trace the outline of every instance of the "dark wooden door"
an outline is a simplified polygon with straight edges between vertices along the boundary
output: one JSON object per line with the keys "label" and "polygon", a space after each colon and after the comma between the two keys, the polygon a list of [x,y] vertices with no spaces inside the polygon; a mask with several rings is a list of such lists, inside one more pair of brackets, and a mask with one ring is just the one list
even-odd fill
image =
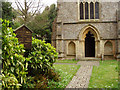
{"label": "dark wooden door", "polygon": [[89,32],[88,33],[87,35],[86,33],[85,44],[85,57],[95,57],[95,40],[94,35]]}

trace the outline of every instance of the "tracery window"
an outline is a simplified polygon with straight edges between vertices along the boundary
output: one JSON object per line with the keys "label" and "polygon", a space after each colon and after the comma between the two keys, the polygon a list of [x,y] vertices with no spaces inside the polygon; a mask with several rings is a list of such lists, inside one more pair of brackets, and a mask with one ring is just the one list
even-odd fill
{"label": "tracery window", "polygon": [[80,15],[80,20],[94,19],[99,19],[99,2],[88,2],[90,3],[86,2],[81,2],[79,3]]}

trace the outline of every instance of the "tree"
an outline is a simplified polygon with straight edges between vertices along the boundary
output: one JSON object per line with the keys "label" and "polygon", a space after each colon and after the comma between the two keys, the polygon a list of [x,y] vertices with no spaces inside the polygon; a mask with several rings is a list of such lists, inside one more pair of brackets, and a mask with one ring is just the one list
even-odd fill
{"label": "tree", "polygon": [[40,13],[36,14],[36,15],[32,21],[33,22],[30,22],[26,25],[30,28],[31,28],[32,31],[33,29],[34,35],[36,35],[40,37],[36,37],[42,40],[45,40],[50,43],[51,41],[51,36],[52,28],[52,24],[56,16],[57,11],[56,13],[57,8],[56,8],[55,4],[52,4],[49,8],[48,5],[42,13]]}
{"label": "tree", "polygon": [[37,38],[43,40],[43,39],[46,40],[47,39],[46,36],[49,35],[48,30],[49,32],[48,28],[49,30],[49,22],[48,17],[49,7],[46,7],[44,11],[42,12],[44,13],[40,13],[36,14],[36,15],[32,21],[33,22],[29,22],[27,25],[32,31],[33,29],[33,31],[36,37],[37,35]]}
{"label": "tree", "polygon": [[37,4],[35,0],[24,0],[24,2],[23,3],[17,0],[15,2],[17,6],[17,8],[18,8],[20,12],[18,12],[22,18],[25,24],[29,21],[30,21],[30,18],[34,16],[36,13],[40,11],[43,6],[43,3],[42,5],[41,0],[38,0]]}
{"label": "tree", "polygon": [[50,10],[48,16],[50,23],[50,30],[52,33],[52,22],[53,24],[55,17],[56,19],[57,13],[57,8],[55,4],[53,4],[50,6]]}
{"label": "tree", "polygon": [[11,4],[13,3],[7,2],[2,2],[2,18],[8,20],[12,21],[12,19],[16,18],[16,16],[14,12],[13,13],[12,8]]}
{"label": "tree", "polygon": [[49,14],[48,12],[49,25],[50,34],[47,38],[50,40],[47,40],[51,42],[51,34],[53,25],[52,25],[54,21],[55,17],[56,19],[57,13],[57,8],[55,4],[52,4],[50,7]]}

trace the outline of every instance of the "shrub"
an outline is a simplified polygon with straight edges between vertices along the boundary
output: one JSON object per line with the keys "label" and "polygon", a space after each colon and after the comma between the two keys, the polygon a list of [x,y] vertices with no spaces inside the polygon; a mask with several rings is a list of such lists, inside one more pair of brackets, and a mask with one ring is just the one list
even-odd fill
{"label": "shrub", "polygon": [[39,88],[42,89],[47,88],[48,80],[48,78],[44,75],[40,74],[40,75],[37,74],[34,78],[36,86],[35,87],[35,88]]}
{"label": "shrub", "polygon": [[18,38],[14,37],[16,36],[14,32],[13,34],[13,29],[9,27],[9,21],[5,20],[2,20],[2,67],[3,65],[2,70],[2,86],[5,88],[17,88],[21,86],[26,83],[26,77],[27,71],[26,73],[27,68],[27,64],[28,65],[26,61],[25,63],[25,58],[23,57],[24,51],[24,47],[21,43],[20,45],[18,41]]}
{"label": "shrub", "polygon": [[56,69],[49,69],[47,74],[48,78],[57,82],[57,81],[61,81],[60,80],[59,76],[61,75],[57,74],[59,73],[54,70]]}
{"label": "shrub", "polygon": [[[44,73],[49,73],[50,77],[50,78],[54,78],[54,80],[56,80],[58,79],[53,77],[58,74],[55,73],[53,72],[50,73],[49,69],[53,66],[53,64],[57,58],[57,54],[55,48],[50,45],[52,44],[46,43],[44,42],[46,41],[42,41],[37,39],[32,38],[32,48],[30,51],[26,51],[26,53],[23,52],[25,52],[24,47],[24,45],[20,44],[19,45],[18,38],[14,37],[16,36],[14,32],[13,34],[13,29],[9,27],[9,22],[10,21],[2,20],[2,40],[3,38],[2,47],[2,62],[3,66],[1,71],[2,73],[2,87],[7,88],[35,88],[33,87],[40,88],[46,88],[47,86],[48,80],[48,76]],[[27,58],[23,57],[24,54],[27,57],[27,53],[29,54]],[[30,76],[28,75],[27,75],[30,70]],[[31,73],[33,73],[33,77],[31,74]],[[29,65],[28,64],[29,61]],[[27,67],[29,66],[29,68]]]}
{"label": "shrub", "polygon": [[52,44],[46,43],[44,42],[46,41],[42,41],[37,39],[32,38],[32,47],[31,51],[28,56],[30,59],[29,64],[29,68],[32,69],[33,69],[34,73],[35,75],[36,73],[35,72],[36,70],[37,74],[39,73],[43,73],[47,72],[50,67],[52,67],[53,64],[57,58],[57,54],[55,48],[50,45]]}

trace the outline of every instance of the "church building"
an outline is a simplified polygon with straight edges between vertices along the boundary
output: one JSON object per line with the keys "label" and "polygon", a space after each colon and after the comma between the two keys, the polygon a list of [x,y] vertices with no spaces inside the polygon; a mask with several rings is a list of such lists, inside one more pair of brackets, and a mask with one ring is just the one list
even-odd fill
{"label": "church building", "polygon": [[115,60],[114,59],[120,58],[120,1],[118,0],[112,1],[114,0],[109,0],[109,2],[108,2],[104,0],[58,0],[57,5],[58,8],[57,13],[57,17],[54,22],[53,24],[52,39],[52,44],[56,49],[59,54],[59,59],[75,59],[94,58],[111,59]]}

